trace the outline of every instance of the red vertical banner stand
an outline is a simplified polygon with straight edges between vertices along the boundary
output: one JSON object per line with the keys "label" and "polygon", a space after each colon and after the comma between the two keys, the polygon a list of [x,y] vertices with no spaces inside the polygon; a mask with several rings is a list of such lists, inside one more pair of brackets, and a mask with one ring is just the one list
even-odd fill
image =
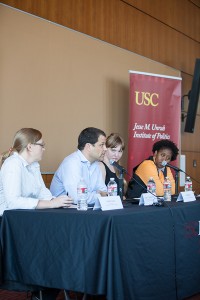
{"label": "red vertical banner stand", "polygon": [[128,158],[128,170],[129,174],[132,174],[132,169],[142,161],[152,154],[152,147],[155,142],[162,139],[168,139],[179,145],[180,141],[181,104],[181,78],[154,74],[130,71],[130,94],[129,127]]}

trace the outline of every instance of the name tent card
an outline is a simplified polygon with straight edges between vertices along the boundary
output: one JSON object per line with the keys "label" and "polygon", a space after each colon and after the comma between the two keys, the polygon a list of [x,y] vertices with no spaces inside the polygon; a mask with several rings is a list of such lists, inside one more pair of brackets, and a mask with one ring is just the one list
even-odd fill
{"label": "name tent card", "polygon": [[177,197],[177,202],[180,201],[187,202],[196,201],[196,199],[193,191],[188,191],[184,192],[180,192],[178,198]]}
{"label": "name tent card", "polygon": [[157,202],[157,197],[150,193],[143,193],[140,198],[139,205],[143,205],[147,206],[152,205],[156,202]]}
{"label": "name tent card", "polygon": [[123,209],[123,207],[121,199],[119,196],[110,196],[102,197],[99,195],[98,194],[98,199],[95,201],[94,210],[97,209],[101,208],[103,212],[104,211],[109,210]]}

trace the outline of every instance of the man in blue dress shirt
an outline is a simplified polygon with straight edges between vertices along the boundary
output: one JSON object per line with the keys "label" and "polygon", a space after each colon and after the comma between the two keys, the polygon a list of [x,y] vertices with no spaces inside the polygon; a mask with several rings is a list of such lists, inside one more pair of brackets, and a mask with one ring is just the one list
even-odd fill
{"label": "man in blue dress shirt", "polygon": [[102,174],[100,170],[98,161],[102,159],[105,153],[106,149],[105,143],[106,141],[106,137],[105,133],[101,130],[93,127],[88,127],[81,132],[78,138],[78,150],[65,158],[55,173],[50,188],[52,195],[58,197],[56,196],[67,194],[73,199],[75,204],[77,203],[77,186],[82,177],[87,185],[88,191],[88,204],[93,205],[97,197],[97,194],[101,194],[101,196],[105,196],[107,191],[106,185],[103,181]]}

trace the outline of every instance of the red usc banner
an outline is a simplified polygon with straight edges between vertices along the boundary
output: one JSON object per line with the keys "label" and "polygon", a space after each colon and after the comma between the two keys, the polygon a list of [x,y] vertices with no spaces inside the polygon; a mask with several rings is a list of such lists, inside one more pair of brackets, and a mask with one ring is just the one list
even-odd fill
{"label": "red usc banner", "polygon": [[130,71],[130,99],[129,122],[129,133],[128,156],[128,170],[129,174],[132,174],[132,169],[138,164],[152,154],[152,147],[155,142],[162,139],[169,139],[179,145],[180,131],[181,105],[181,78],[145,73],[136,72]]}

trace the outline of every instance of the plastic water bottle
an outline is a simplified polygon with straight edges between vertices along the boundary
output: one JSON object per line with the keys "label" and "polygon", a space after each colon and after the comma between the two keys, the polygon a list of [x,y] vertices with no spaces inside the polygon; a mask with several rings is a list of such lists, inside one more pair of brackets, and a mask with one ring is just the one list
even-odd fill
{"label": "plastic water bottle", "polygon": [[87,186],[83,178],[82,177],[79,183],[78,182],[77,191],[77,210],[81,210],[86,211],[88,208],[87,200],[88,198],[88,191]]}
{"label": "plastic water bottle", "polygon": [[147,185],[147,191],[148,191],[156,196],[156,185],[154,180],[153,177],[150,177],[148,182]]}
{"label": "plastic water bottle", "polygon": [[190,177],[188,177],[190,176],[186,177],[185,186],[185,191],[192,191],[192,181]]}
{"label": "plastic water bottle", "polygon": [[107,186],[107,190],[108,196],[117,196],[117,184],[114,179],[115,178],[110,178],[110,180]]}
{"label": "plastic water bottle", "polygon": [[171,201],[171,183],[168,177],[165,177],[163,185],[164,195],[164,201]]}

